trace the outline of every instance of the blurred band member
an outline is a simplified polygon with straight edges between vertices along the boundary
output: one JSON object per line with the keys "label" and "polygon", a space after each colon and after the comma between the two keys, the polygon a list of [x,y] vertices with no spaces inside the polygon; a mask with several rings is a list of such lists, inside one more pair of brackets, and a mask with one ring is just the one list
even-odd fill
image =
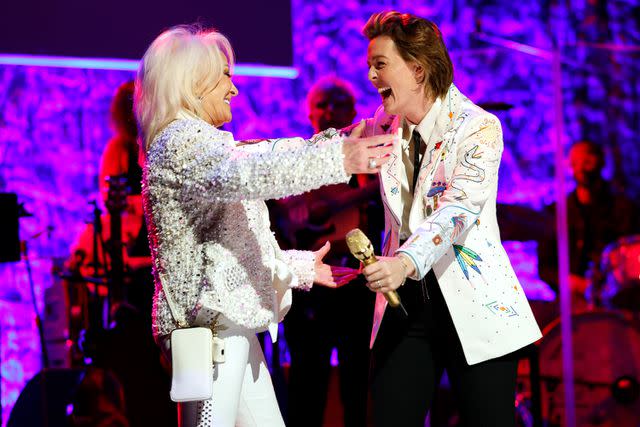
{"label": "blurred band member", "polygon": [[[570,286],[574,297],[574,303],[584,302],[585,291],[590,284],[587,276],[596,270],[605,246],[623,236],[640,233],[640,223],[637,206],[621,192],[616,191],[609,182],[601,176],[605,163],[604,153],[601,146],[590,141],[583,140],[574,144],[569,151],[569,160],[576,187],[567,197],[567,213],[569,233]],[[540,243],[538,253],[540,277],[557,290],[558,288],[557,242],[555,228],[549,229],[549,233]],[[549,222],[555,225],[555,203],[548,208],[550,216]]]}

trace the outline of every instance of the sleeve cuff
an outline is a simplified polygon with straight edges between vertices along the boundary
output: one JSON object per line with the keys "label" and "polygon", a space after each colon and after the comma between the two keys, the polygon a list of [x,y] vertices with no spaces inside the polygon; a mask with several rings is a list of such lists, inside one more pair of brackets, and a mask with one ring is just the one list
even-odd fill
{"label": "sleeve cuff", "polygon": [[315,277],[315,272],[314,268],[315,260],[315,256],[313,252],[309,251],[288,250],[283,252],[287,263],[291,267],[293,274],[298,278],[296,289],[309,290],[312,288]]}
{"label": "sleeve cuff", "polygon": [[395,253],[395,255],[401,254],[405,255],[406,259],[413,264],[414,268],[414,272],[412,275],[408,275],[407,278],[411,279],[416,281],[421,279],[424,275],[420,270],[418,264],[415,259],[415,258],[409,251],[402,249],[398,249]]}

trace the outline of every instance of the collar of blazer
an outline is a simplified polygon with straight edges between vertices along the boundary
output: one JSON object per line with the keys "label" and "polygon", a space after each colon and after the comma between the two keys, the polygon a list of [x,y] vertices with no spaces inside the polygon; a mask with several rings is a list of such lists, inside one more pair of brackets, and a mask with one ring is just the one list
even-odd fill
{"label": "collar of blazer", "polygon": [[[461,121],[461,104],[465,98],[452,83],[448,92],[442,100],[436,119],[434,127],[427,142],[427,148],[421,164],[416,190],[416,194],[423,194],[423,182],[430,182],[442,158],[442,153],[450,149],[453,139]],[[380,173],[384,191],[383,198],[398,225],[402,214],[402,205],[399,174],[403,172],[401,157],[402,144],[398,144],[391,154],[390,161],[382,166]],[[402,125],[403,118],[399,116],[385,115],[384,110],[381,106],[377,112],[374,121],[375,133],[380,134],[394,132]],[[421,197],[414,197],[412,208],[412,216],[416,206],[420,205]]]}

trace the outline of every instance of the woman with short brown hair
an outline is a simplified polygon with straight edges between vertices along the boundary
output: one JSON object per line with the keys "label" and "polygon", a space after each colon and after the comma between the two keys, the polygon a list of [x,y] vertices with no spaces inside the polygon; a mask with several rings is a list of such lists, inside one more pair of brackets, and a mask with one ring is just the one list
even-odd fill
{"label": "woman with short brown hair", "polygon": [[[386,228],[382,257],[363,271],[370,289],[377,293],[372,340],[374,375],[372,389],[375,426],[422,426],[445,368],[465,426],[515,426],[514,406],[517,360],[515,351],[537,340],[541,335],[526,298],[502,246],[496,218],[496,201],[499,165],[503,147],[501,127],[497,118],[474,104],[452,84],[453,68],[438,27],[427,19],[397,12],[383,12],[372,15],[363,31],[370,41],[368,49],[369,79],[382,97],[382,105],[367,123],[364,134],[371,135],[401,131],[404,138],[380,171]],[[383,293],[397,291],[408,314],[387,306]]]}

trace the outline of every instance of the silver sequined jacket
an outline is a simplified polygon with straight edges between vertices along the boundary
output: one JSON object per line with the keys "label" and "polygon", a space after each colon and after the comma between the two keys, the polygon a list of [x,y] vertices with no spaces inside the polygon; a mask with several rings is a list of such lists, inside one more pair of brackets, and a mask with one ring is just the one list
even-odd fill
{"label": "silver sequined jacket", "polygon": [[[193,324],[198,311],[202,307],[221,312],[233,322],[259,331],[280,320],[286,311],[278,308],[290,287],[310,288],[313,281],[313,253],[304,251],[281,251],[273,237],[264,200],[297,194],[329,184],[347,182],[349,177],[343,169],[342,138],[333,131],[320,134],[308,141],[298,138],[267,141],[246,149],[238,148],[232,134],[218,129],[201,120],[183,117],[171,123],[156,137],[148,150],[143,180],[143,196],[154,265],[155,292],[154,296],[153,325],[154,337],[164,336],[177,327],[161,286],[170,291],[178,313],[188,324]],[[288,289],[281,289],[283,281]]]}

